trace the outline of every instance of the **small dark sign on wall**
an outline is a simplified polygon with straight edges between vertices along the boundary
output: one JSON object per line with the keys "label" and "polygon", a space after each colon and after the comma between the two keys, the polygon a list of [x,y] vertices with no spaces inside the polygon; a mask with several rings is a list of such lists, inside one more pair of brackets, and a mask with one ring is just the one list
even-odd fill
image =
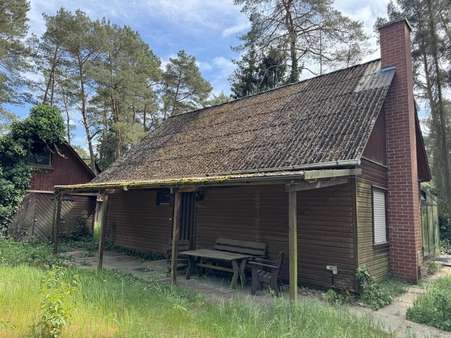
{"label": "small dark sign on wall", "polygon": [[157,206],[162,205],[168,205],[170,202],[170,190],[168,189],[161,189],[157,191],[156,200],[156,204]]}

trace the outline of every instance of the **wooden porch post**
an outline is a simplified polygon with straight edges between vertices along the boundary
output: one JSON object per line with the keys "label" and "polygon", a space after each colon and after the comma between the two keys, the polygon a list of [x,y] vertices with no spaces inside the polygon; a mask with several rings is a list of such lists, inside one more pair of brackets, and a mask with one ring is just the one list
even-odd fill
{"label": "wooden porch post", "polygon": [[54,202],[53,223],[52,229],[53,235],[53,253],[56,255],[58,252],[58,238],[60,223],[61,213],[61,209],[63,194],[63,192],[60,192],[56,194]]}
{"label": "wooden porch post", "polygon": [[295,302],[297,301],[298,277],[298,268],[297,235],[297,192],[290,185],[288,190],[289,198],[289,202],[288,206],[289,210],[289,296],[291,301]]}
{"label": "wooden porch post", "polygon": [[180,219],[181,195],[181,191],[176,191],[174,198],[174,206],[172,222],[173,223],[172,228],[172,234],[171,257],[171,281],[174,286],[176,284],[177,266],[176,261],[177,263],[177,249],[176,245],[178,237],[179,237]]}
{"label": "wooden porch post", "polygon": [[105,228],[107,216],[107,212],[108,202],[109,197],[107,193],[105,193],[101,196],[103,201],[100,208],[99,219],[99,238],[98,259],[98,268],[97,266],[98,271],[102,270],[103,266],[104,243],[105,237]]}

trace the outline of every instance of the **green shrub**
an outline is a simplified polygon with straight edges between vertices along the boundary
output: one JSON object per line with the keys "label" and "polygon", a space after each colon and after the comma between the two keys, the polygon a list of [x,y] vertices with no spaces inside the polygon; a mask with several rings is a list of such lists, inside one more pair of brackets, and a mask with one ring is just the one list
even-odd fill
{"label": "green shrub", "polygon": [[381,308],[392,303],[393,301],[393,296],[382,288],[376,283],[372,283],[361,293],[360,298],[362,302],[368,305],[373,309],[376,310]]}
{"label": "green shrub", "polygon": [[375,282],[373,278],[370,274],[367,268],[364,266],[358,269],[356,276],[359,288],[359,300],[371,308],[375,310],[379,309],[392,303],[394,298],[395,297],[405,292],[405,285],[399,281],[388,278],[381,282]]}
{"label": "green shrub", "polygon": [[440,270],[440,265],[433,261],[429,261],[425,263],[427,274],[430,275],[434,274]]}
{"label": "green shrub", "polygon": [[444,254],[451,254],[451,240],[449,239],[442,239],[440,243],[441,249],[441,253]]}
{"label": "green shrub", "polygon": [[60,243],[59,248],[59,252],[64,252],[78,250],[84,250],[88,252],[88,256],[94,256],[98,250],[98,242],[89,235],[88,236],[83,236],[66,238]]}
{"label": "green shrub", "polygon": [[433,326],[446,331],[451,331],[451,277],[447,277],[441,278],[431,283],[427,288],[426,293],[417,298],[412,307],[408,309],[407,314],[408,319],[416,322]]}
{"label": "green shrub", "polygon": [[42,284],[42,288],[41,292],[42,296],[41,309],[42,313],[39,322],[35,325],[34,330],[40,337],[51,338],[60,337],[62,330],[67,324],[70,317],[72,301],[71,298],[76,288],[77,283],[75,278],[69,274],[65,267],[55,267],[48,271],[47,275]]}
{"label": "green shrub", "polygon": [[33,244],[11,241],[13,240],[0,239],[0,265],[15,266],[24,264],[48,268],[61,263],[61,261],[57,256],[53,255],[51,247],[44,243],[31,243]]}
{"label": "green shrub", "polygon": [[13,122],[9,133],[0,137],[0,236],[4,237],[7,236],[7,229],[14,216],[18,207],[26,193],[31,176],[31,169],[28,163],[28,159],[33,152],[40,151],[47,148],[53,148],[58,152],[58,145],[64,142],[65,125],[61,115],[57,108],[48,106],[49,105],[41,104],[33,107],[29,115],[26,119]]}
{"label": "green shrub", "polygon": [[351,303],[352,299],[352,298],[351,294],[345,291],[346,292],[340,292],[333,289],[329,289],[324,293],[324,298],[329,304],[334,305],[341,305]]}

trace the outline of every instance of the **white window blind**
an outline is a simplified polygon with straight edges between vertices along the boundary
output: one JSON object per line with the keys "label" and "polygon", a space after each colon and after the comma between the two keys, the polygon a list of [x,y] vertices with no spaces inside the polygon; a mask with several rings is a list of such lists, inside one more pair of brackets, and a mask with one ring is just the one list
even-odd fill
{"label": "white window blind", "polygon": [[387,236],[386,217],[385,196],[385,192],[381,190],[377,189],[373,189],[373,209],[374,231],[374,244],[382,244],[387,243]]}

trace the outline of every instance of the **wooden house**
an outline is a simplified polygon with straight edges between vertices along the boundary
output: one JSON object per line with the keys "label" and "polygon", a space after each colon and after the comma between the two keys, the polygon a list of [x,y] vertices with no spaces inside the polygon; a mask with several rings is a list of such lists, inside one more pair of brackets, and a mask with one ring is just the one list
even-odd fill
{"label": "wooden house", "polygon": [[122,158],[88,184],[57,187],[61,194],[69,192],[96,192],[104,197],[104,232],[117,245],[142,251],[164,252],[171,239],[188,239],[193,248],[210,248],[218,237],[265,242],[272,257],[283,251],[287,257],[282,275],[289,281],[292,298],[298,284],[356,289],[355,275],[359,267],[366,266],[374,277],[381,278],[389,272],[408,281],[417,281],[423,257],[421,239],[419,183],[430,180],[430,172],[414,100],[409,23],[402,20],[380,27],[381,58],[376,60],[226,103],[170,117],[154,132],[148,135]]}
{"label": "wooden house", "polygon": [[[31,154],[28,162],[32,168],[32,175],[29,189],[16,214],[15,218],[7,231],[13,237],[19,239],[34,237],[46,240],[52,238],[54,186],[64,184],[80,184],[90,182],[95,176],[92,171],[69,144],[59,145],[59,153],[46,150]],[[70,235],[76,232],[92,231],[93,216],[95,208],[95,196],[84,194],[67,194],[63,200],[61,214],[61,233]]]}

